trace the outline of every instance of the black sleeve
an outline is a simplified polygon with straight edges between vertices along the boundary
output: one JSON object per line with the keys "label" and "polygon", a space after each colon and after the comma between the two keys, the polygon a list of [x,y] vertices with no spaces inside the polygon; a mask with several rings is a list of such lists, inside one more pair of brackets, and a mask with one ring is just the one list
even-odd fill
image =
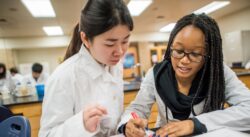
{"label": "black sleeve", "polygon": [[200,134],[208,132],[207,131],[207,130],[206,126],[202,123],[196,118],[194,118],[190,119],[194,122],[194,128],[193,135],[197,135]]}
{"label": "black sleeve", "polygon": [[124,123],[126,124],[122,124],[118,129],[118,132],[123,134],[124,135],[125,135],[126,125],[128,123]]}

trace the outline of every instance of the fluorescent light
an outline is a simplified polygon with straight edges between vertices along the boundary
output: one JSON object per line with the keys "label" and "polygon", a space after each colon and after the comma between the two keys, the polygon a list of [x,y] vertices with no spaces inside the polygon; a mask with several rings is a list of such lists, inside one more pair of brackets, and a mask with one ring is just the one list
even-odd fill
{"label": "fluorescent light", "polygon": [[43,29],[46,33],[47,35],[52,36],[59,35],[63,35],[63,32],[60,26],[47,26],[43,27]]}
{"label": "fluorescent light", "polygon": [[171,32],[173,28],[174,28],[176,23],[171,23],[165,26],[160,29],[160,32]]}
{"label": "fluorescent light", "polygon": [[22,2],[26,7],[32,15],[34,17],[54,17],[56,16],[54,10],[50,1],[51,0],[21,0]]}
{"label": "fluorescent light", "polygon": [[212,2],[209,4],[193,12],[196,14],[200,14],[203,13],[208,14],[213,12],[228,5],[229,3],[230,5],[230,1],[216,1]]}
{"label": "fluorescent light", "polygon": [[134,16],[139,16],[152,2],[152,0],[130,0],[130,1],[127,6],[129,10],[131,15]]}

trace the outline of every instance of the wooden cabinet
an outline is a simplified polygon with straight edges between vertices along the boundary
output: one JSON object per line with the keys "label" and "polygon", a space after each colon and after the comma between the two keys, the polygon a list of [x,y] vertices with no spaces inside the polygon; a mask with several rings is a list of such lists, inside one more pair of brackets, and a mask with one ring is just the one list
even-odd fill
{"label": "wooden cabinet", "polygon": [[40,103],[32,103],[30,104],[26,104],[10,106],[9,108],[13,113],[18,115],[22,115],[29,119],[31,127],[31,137],[38,137],[38,133],[40,126],[40,119],[42,111],[42,104]]}
{"label": "wooden cabinet", "polygon": [[138,47],[137,43],[131,43],[130,47],[129,47],[127,52],[124,58],[123,67],[124,68],[123,71],[123,78],[130,81],[131,80],[133,80],[136,76],[140,76],[140,67],[139,58]]}
{"label": "wooden cabinet", "polygon": [[238,77],[250,90],[250,74],[248,75],[238,76]]}
{"label": "wooden cabinet", "polygon": [[[151,114],[148,120],[148,127],[150,128],[154,128],[155,126],[156,121],[158,113],[157,107],[156,103],[155,103],[152,108],[151,110]],[[124,109],[126,109],[126,108],[131,102],[132,101],[134,100],[138,92],[139,91],[132,91],[130,92],[125,92],[124,97]]]}
{"label": "wooden cabinet", "polygon": [[163,60],[165,52],[166,52],[166,46],[157,46],[150,49],[151,64],[152,65],[153,65]]}
{"label": "wooden cabinet", "polygon": [[249,70],[242,68],[232,68],[232,70],[236,73],[238,77],[246,86],[247,87],[250,89],[250,70]]}

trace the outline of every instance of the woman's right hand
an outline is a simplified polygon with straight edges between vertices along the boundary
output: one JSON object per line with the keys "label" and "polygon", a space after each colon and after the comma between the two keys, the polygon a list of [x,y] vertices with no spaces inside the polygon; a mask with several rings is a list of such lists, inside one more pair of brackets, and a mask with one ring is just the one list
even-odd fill
{"label": "woman's right hand", "polygon": [[83,122],[86,130],[90,132],[95,132],[99,123],[100,123],[100,119],[103,115],[107,114],[107,112],[106,108],[103,107],[99,105],[94,105],[96,106],[91,106],[87,108],[83,111]]}
{"label": "woman's right hand", "polygon": [[127,123],[125,129],[126,127],[125,132],[126,137],[143,137],[145,136],[145,132],[144,130],[147,125],[147,121],[146,119],[139,118],[135,119],[130,119]]}

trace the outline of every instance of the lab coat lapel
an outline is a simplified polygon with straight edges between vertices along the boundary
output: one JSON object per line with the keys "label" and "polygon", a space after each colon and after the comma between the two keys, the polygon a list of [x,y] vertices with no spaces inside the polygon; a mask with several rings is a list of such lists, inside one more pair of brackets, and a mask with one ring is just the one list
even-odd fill
{"label": "lab coat lapel", "polygon": [[88,50],[82,45],[81,50],[80,48],[79,55],[81,59],[82,59],[80,63],[82,64],[80,65],[79,65],[81,69],[78,70],[84,69],[88,74],[89,74],[92,79],[95,79],[104,73],[104,67],[102,66],[98,63],[97,62],[90,54]]}

